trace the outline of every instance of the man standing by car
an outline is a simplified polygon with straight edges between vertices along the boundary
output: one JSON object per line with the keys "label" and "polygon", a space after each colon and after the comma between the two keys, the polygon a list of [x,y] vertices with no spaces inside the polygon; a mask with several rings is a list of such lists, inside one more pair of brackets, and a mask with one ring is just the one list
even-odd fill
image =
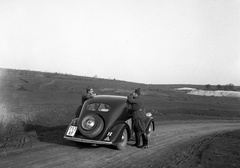
{"label": "man standing by car", "polygon": [[[133,113],[132,112],[133,122],[133,126],[135,134],[136,144],[134,145],[140,148],[148,148],[148,138],[146,132],[146,125],[145,120],[146,122],[146,116],[145,111],[143,108],[143,103],[142,101],[140,88],[136,88],[133,93],[128,96],[128,103],[130,103],[132,107]],[[142,136],[142,140],[143,144],[141,146],[140,143],[140,139]]]}
{"label": "man standing by car", "polygon": [[89,99],[94,97],[95,95],[96,97],[96,93],[94,93],[94,91],[92,87],[90,85],[86,90],[86,94],[82,95],[82,105],[79,106],[76,112],[76,118],[79,117],[80,112],[85,101]]}

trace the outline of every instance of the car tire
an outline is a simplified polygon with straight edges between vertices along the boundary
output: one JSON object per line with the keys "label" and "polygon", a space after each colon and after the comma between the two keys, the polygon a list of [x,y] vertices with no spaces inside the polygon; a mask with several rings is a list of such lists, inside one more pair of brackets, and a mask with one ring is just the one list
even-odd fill
{"label": "car tire", "polygon": [[147,137],[149,138],[151,134],[153,131],[153,122],[151,122],[148,126],[146,130]]}
{"label": "car tire", "polygon": [[[104,123],[102,118],[98,115],[93,113],[91,114],[89,114],[83,117],[78,124],[78,128],[81,134],[88,138],[93,138],[99,135],[102,131],[104,127]],[[85,123],[89,120],[94,120],[95,123],[94,124],[92,128],[86,129],[84,127]]]}
{"label": "car tire", "polygon": [[116,144],[117,149],[121,150],[125,149],[128,141],[128,133],[126,129],[125,128],[122,134],[122,137],[121,142],[117,143]]}

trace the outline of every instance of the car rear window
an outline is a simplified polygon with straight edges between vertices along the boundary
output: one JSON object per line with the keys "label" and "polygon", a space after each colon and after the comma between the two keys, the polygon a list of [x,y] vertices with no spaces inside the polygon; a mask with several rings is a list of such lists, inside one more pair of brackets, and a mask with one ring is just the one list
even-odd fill
{"label": "car rear window", "polygon": [[90,111],[95,111],[108,112],[110,110],[110,106],[106,104],[102,103],[94,103],[87,105],[86,109]]}

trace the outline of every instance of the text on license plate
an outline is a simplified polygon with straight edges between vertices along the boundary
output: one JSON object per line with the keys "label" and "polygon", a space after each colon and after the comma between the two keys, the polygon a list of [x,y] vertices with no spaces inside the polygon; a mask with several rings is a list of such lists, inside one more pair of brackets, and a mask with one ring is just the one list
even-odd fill
{"label": "text on license plate", "polygon": [[76,126],[70,126],[67,132],[67,136],[74,136],[76,132],[77,128]]}

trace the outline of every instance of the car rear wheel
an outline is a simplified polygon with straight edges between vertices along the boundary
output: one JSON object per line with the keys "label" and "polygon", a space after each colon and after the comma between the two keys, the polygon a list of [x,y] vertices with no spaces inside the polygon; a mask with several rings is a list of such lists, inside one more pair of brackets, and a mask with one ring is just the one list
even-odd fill
{"label": "car rear wheel", "polygon": [[99,135],[102,131],[104,127],[104,123],[102,118],[96,114],[92,113],[93,114],[89,114],[83,117],[80,121],[78,125],[79,130],[82,134],[83,135],[88,138],[93,138]]}
{"label": "car rear wheel", "polygon": [[127,144],[128,138],[128,134],[126,129],[125,128],[122,134],[121,140],[118,144],[117,142],[116,145],[117,149],[121,150],[125,149]]}

